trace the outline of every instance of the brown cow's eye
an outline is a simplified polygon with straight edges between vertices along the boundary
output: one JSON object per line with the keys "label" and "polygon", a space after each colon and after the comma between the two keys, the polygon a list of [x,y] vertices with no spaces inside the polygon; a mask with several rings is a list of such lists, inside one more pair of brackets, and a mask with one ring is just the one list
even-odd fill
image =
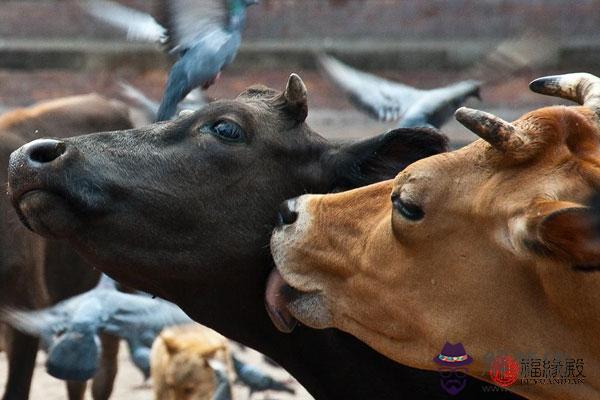
{"label": "brown cow's eye", "polygon": [[416,221],[422,219],[424,216],[424,212],[422,208],[412,203],[407,202],[402,200],[399,195],[395,194],[392,197],[393,208],[405,218],[409,220]]}

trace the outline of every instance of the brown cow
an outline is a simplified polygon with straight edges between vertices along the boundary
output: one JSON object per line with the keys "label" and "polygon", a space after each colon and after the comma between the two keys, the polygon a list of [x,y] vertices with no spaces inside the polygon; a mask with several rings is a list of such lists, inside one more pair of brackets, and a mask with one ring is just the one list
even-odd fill
{"label": "brown cow", "polygon": [[[515,371],[528,366],[523,355],[564,364],[554,375],[548,371],[549,382],[517,381],[508,389],[532,399],[600,399],[600,333],[600,274],[592,271],[600,267],[600,235],[585,204],[591,195],[600,189],[600,79],[586,73],[536,79],[531,85],[532,90],[575,100],[584,107],[554,106],[533,111],[510,123],[484,112],[463,108],[456,111],[457,120],[483,138],[460,150],[423,159],[406,168],[396,179],[344,193],[325,195],[307,195],[288,202],[281,219],[289,223],[276,229],[271,241],[273,255],[281,275],[273,274],[266,296],[275,314],[290,314],[314,328],[337,327],[352,334],[395,361],[418,368],[433,370],[439,365],[468,364],[468,374],[489,380],[490,356],[509,355],[517,360],[508,364]],[[445,342],[464,344],[467,353],[451,358],[439,352]],[[569,384],[550,384],[563,375]],[[520,378],[537,378],[524,368]],[[279,326],[290,317],[276,321]]]}
{"label": "brown cow", "polygon": [[[0,223],[5,233],[0,238],[0,305],[24,308],[41,308],[94,287],[99,274],[91,268],[65,244],[46,240],[33,234],[22,226],[7,197],[0,202]],[[70,136],[98,131],[131,128],[127,107],[120,103],[108,100],[95,94],[71,97],[40,103],[32,107],[14,110],[0,116],[0,159],[5,168],[0,168],[0,180],[6,183],[8,159],[11,153],[26,142],[44,136],[52,135]],[[9,375],[3,399],[27,399],[38,347],[38,340],[6,327],[6,348],[9,358]],[[93,383],[94,399],[106,399],[110,394],[116,369],[116,353],[119,345],[116,339],[105,337],[103,341],[103,355],[101,373]],[[86,383],[68,382],[69,399],[82,399]]]}

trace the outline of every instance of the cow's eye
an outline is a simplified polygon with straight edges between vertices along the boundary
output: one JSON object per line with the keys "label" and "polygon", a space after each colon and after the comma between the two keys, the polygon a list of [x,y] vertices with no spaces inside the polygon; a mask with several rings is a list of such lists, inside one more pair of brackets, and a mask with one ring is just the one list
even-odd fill
{"label": "cow's eye", "polygon": [[394,194],[392,197],[393,208],[405,218],[409,220],[416,221],[422,219],[424,216],[424,212],[421,207],[411,203],[402,200],[398,194]]}
{"label": "cow's eye", "polygon": [[213,125],[211,130],[214,135],[224,140],[234,142],[241,142],[245,140],[245,134],[243,130],[240,126],[235,123],[228,121],[218,121]]}

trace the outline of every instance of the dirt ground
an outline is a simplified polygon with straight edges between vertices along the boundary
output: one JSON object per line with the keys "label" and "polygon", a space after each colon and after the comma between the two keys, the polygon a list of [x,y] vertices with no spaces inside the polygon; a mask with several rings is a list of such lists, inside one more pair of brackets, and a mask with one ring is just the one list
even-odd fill
{"label": "dirt ground", "polygon": [[[111,399],[120,400],[149,400],[153,398],[151,380],[144,382],[142,374],[134,366],[130,359],[125,345],[120,348],[119,359],[119,370],[117,375],[114,389]],[[46,359],[46,353],[39,351],[31,389],[30,400],[62,400],[67,399],[65,383],[46,374],[44,363]],[[268,374],[282,380],[293,379],[283,369],[274,367],[266,363],[260,354],[248,348],[244,350],[235,351],[236,356],[248,364],[255,365]],[[283,400],[311,400],[312,398],[301,385],[294,380],[292,386],[297,390],[295,395],[284,393],[271,392],[256,394],[251,398],[254,400],[272,399]],[[0,394],[6,382],[7,370],[6,353],[0,353]],[[233,389],[233,400],[248,400],[248,389],[240,384],[234,384]],[[91,400],[91,381],[86,391],[85,400]],[[234,346],[234,350],[238,348]]]}

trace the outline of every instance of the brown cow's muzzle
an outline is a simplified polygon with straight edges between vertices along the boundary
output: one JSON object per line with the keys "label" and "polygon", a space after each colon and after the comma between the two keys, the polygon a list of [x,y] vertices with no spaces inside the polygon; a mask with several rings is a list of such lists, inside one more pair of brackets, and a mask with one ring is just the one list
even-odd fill
{"label": "brown cow's muzzle", "polygon": [[304,207],[309,198],[314,198],[315,196],[306,195],[299,198],[285,201],[280,207],[278,217],[278,225],[272,236],[271,243],[271,249],[276,265],[268,278],[265,295],[265,302],[268,313],[273,323],[280,331],[290,333],[294,328],[299,320],[310,327],[322,327],[328,324],[330,315],[324,306],[325,302],[321,288],[315,285],[315,280],[311,279],[309,274],[297,261],[295,256],[289,257],[300,249],[309,225],[310,213]]}
{"label": "brown cow's muzzle", "polygon": [[68,148],[65,142],[52,139],[38,139],[22,146],[11,154],[9,165],[8,192],[14,207],[22,222],[31,230],[44,236],[55,237],[61,237],[74,230],[75,219],[72,215],[72,204],[67,200],[68,196],[62,183],[64,175],[63,169],[73,157],[74,150]]}
{"label": "brown cow's muzzle", "polygon": [[[265,303],[267,311],[274,325],[281,331],[287,333],[291,332],[297,324],[297,320],[293,317],[288,309],[288,304],[295,293],[294,289],[286,283],[277,268],[274,268],[270,274],[267,283],[265,295]],[[288,200],[281,203],[278,213],[278,230],[285,225],[291,225],[297,220],[298,214],[293,208],[295,200]]]}

